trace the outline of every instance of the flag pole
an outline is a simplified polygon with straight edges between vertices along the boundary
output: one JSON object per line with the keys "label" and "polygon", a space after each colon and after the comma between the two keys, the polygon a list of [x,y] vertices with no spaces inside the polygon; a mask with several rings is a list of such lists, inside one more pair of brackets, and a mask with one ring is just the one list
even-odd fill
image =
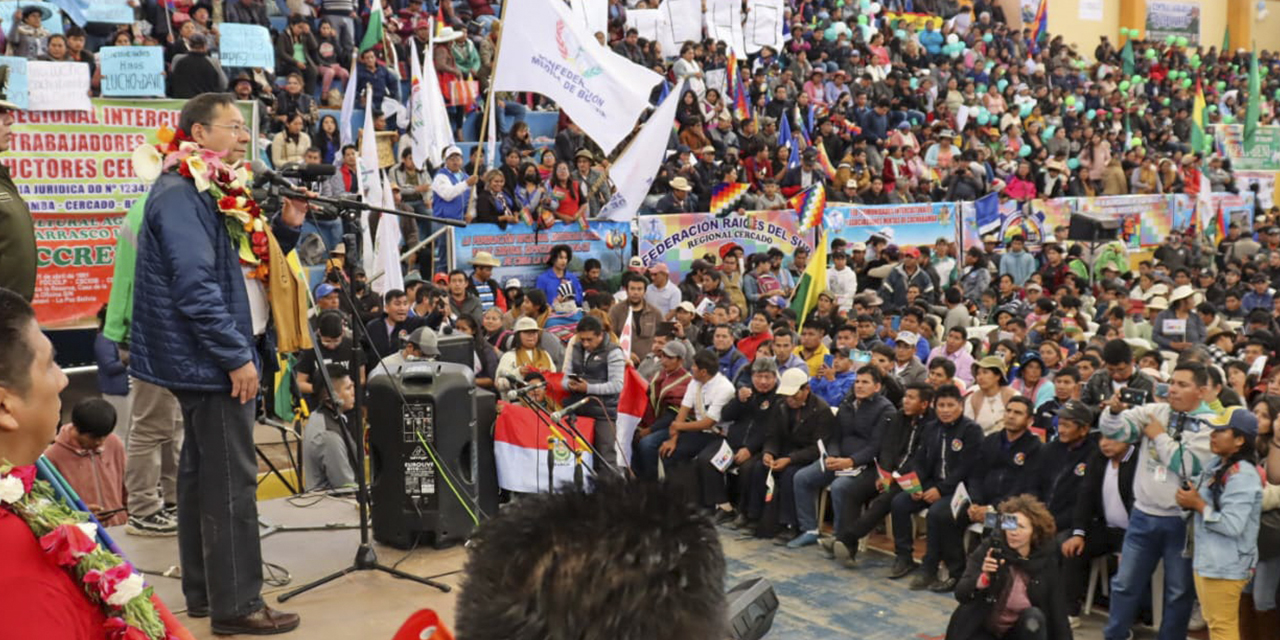
{"label": "flag pole", "polygon": [[[486,141],[489,117],[488,109],[492,109],[496,104],[493,87],[495,83],[496,75],[499,65],[499,58],[501,49],[502,39],[500,32],[498,40],[495,46],[492,64],[492,71],[489,77],[488,82],[486,101],[486,110],[481,113],[481,123],[477,144],[482,145]],[[506,29],[505,14],[510,2],[502,2],[498,24],[499,29]],[[476,196],[479,180],[476,185],[472,185],[468,208],[469,215],[474,211]],[[478,172],[480,164],[478,154],[473,165],[473,174]]]}

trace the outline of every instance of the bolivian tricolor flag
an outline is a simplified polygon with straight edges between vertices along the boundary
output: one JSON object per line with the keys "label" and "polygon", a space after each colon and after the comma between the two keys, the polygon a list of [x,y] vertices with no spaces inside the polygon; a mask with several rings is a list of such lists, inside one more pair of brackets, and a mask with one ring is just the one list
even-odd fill
{"label": "bolivian tricolor flag", "polygon": [[824,172],[828,180],[834,180],[836,175],[836,171],[825,148],[825,144],[820,136],[814,135],[814,145],[817,151],[817,162]]}
{"label": "bolivian tricolor flag", "polygon": [[817,242],[814,253],[809,262],[795,289],[790,308],[796,313],[799,320],[799,326],[802,327],[807,316],[817,305],[819,295],[827,289],[827,247],[825,237],[825,232],[819,232]]}

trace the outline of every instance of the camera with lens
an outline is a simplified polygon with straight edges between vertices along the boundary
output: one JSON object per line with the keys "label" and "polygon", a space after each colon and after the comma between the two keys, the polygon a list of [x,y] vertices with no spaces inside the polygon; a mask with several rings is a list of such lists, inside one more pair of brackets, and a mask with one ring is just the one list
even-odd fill
{"label": "camera with lens", "polygon": [[998,561],[1005,561],[1013,559],[1015,555],[1007,544],[1006,532],[1018,529],[1017,517],[1012,514],[1003,514],[989,511],[984,517],[983,525],[984,535],[992,552],[992,557]]}

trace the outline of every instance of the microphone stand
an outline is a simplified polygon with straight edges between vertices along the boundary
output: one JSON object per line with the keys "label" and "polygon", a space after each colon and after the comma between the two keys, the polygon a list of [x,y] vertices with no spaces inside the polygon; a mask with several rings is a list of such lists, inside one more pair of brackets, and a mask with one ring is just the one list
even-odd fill
{"label": "microphone stand", "polygon": [[[344,412],[338,411],[337,417],[344,431],[344,441],[348,446],[348,459],[352,466],[357,484],[360,540],[353,562],[350,566],[280,595],[276,600],[282,603],[296,596],[358,571],[378,571],[435,588],[445,593],[452,591],[450,586],[431,579],[417,576],[380,563],[371,541],[371,524],[369,514],[370,495],[365,466],[363,428],[352,430]],[[348,286],[341,289],[351,307],[354,315],[352,324],[353,338],[352,355],[348,365],[355,388],[354,414],[358,423],[363,423],[363,388],[359,358],[362,351],[362,340],[368,340],[367,329],[359,316],[359,308]],[[335,205],[344,209],[379,211],[399,215],[405,212],[370,205],[360,202],[312,195],[289,186],[273,184],[270,189],[273,194],[283,197]],[[318,338],[308,320],[307,327],[312,339],[320,377],[331,398],[336,398],[335,389],[326,369]],[[414,214],[414,216],[460,226],[462,222]],[[348,260],[345,265],[349,281],[354,283],[354,265]],[[316,219],[308,206],[307,216],[314,224]]]}
{"label": "microphone stand", "polygon": [[[612,472],[617,473],[615,465],[606,458],[601,457],[600,452],[590,443],[585,438],[572,421],[562,419],[556,420],[555,415],[537,403],[528,400],[525,396],[529,390],[518,388],[514,391],[521,396],[525,403],[548,427],[552,434],[548,438],[549,445],[555,440],[563,441],[575,457],[575,485],[581,490],[583,483],[582,469],[587,468],[582,459],[583,450],[593,453],[593,459],[600,459]],[[554,458],[549,450],[548,461],[549,492],[554,492]],[[573,434],[572,443],[559,428],[564,428]],[[588,469],[592,477],[597,477],[597,473],[592,469]]]}

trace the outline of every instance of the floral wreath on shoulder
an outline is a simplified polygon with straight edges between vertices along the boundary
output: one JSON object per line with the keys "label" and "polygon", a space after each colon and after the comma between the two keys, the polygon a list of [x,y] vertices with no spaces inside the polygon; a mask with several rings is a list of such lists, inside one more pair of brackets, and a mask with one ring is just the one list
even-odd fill
{"label": "floral wreath on shoulder", "polygon": [[7,510],[22,519],[36,536],[49,561],[70,573],[90,600],[99,607],[106,617],[104,627],[107,640],[168,640],[172,638],[153,600],[153,591],[128,562],[102,545],[97,538],[97,524],[88,520],[87,515],[62,503],[51,483],[36,478],[37,470],[34,465],[18,467],[0,459],[0,510]]}
{"label": "floral wreath on shoulder", "polygon": [[185,132],[162,127],[157,133],[158,144],[143,144],[134,150],[132,160],[135,172],[139,178],[152,183],[164,171],[175,171],[180,175],[193,181],[198,191],[212,195],[218,209],[224,216],[224,222],[241,264],[252,268],[248,276],[266,282],[268,275],[270,258],[267,221],[247,186],[252,178],[249,171],[240,161],[229,165],[223,162],[224,152],[217,152],[202,148]]}

